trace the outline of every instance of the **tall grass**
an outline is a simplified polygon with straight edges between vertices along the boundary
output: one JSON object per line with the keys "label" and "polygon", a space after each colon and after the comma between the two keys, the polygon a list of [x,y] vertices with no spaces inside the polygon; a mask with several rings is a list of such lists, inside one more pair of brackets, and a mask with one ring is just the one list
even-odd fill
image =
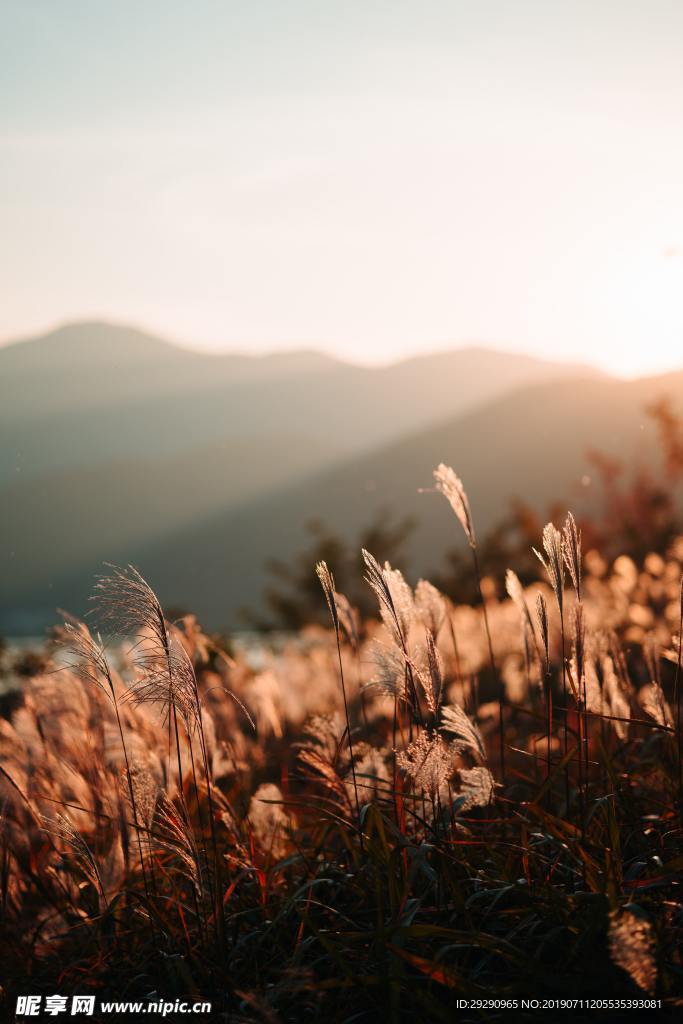
{"label": "tall grass", "polygon": [[[540,556],[549,577],[525,588],[511,569],[497,599],[477,563],[481,605],[450,605],[427,580],[412,588],[398,570],[364,552],[367,580],[377,600],[378,617],[359,624],[327,565],[316,566],[333,629],[311,628],[256,666],[242,653],[228,659],[190,618],[170,624],[152,588],[135,569],[112,567],[96,585],[92,627],[69,619],[48,653],[47,668],[25,681],[17,706],[0,721],[0,901],[5,995],[11,1009],[16,993],[93,990],[120,998],[202,996],[232,1021],[363,1020],[452,1019],[455,998],[656,996],[673,1020],[681,999],[681,662],[683,540],[639,566],[623,556],[608,567],[592,552],[583,554],[579,529],[570,515],[562,532],[547,525]],[[437,479],[474,546],[474,526],[464,490],[449,467],[440,466]],[[502,1004],[490,1008],[487,1019],[510,1017]],[[566,568],[574,596],[565,591]]]}

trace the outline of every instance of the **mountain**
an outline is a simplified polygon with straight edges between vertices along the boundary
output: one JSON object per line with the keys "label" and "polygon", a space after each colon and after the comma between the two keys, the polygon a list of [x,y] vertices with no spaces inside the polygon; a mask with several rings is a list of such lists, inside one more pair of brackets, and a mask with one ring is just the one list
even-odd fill
{"label": "mountain", "polygon": [[[383,367],[354,366],[315,352],[299,351],[267,356],[211,355],[178,347],[130,327],[85,322],[0,348],[0,506],[3,512],[0,545],[0,631],[28,629],[52,617],[55,604],[71,603],[62,581],[73,576],[85,590],[92,569],[103,561],[175,546],[177,537],[187,537],[191,549],[204,528],[219,534],[234,512],[241,531],[249,533],[250,516],[257,525],[271,501],[283,502],[292,523],[291,546],[317,504],[316,482],[328,476],[331,494],[337,466],[344,475],[375,451],[435,428],[437,423],[472,412],[534,382],[562,381],[578,368],[475,347],[421,356]],[[241,542],[253,553],[247,572],[254,581],[280,527],[278,515]],[[310,495],[311,512],[297,496]],[[229,618],[236,603],[230,598],[225,606]]]}
{"label": "mountain", "polygon": [[385,367],[363,367],[343,363],[318,353],[294,352],[266,356],[212,355],[181,349],[130,328],[97,323],[66,326],[46,336],[0,348],[0,428],[4,440],[0,454],[0,483],[88,467],[97,468],[115,460],[172,458],[218,441],[270,437],[284,429],[288,434],[316,439],[329,446],[329,458],[357,453],[423,428],[532,381],[563,377],[572,371],[565,365],[476,348],[420,357]]}
{"label": "mountain", "polygon": [[81,409],[96,410],[160,396],[168,399],[213,389],[218,386],[290,376],[322,373],[339,365],[336,360],[317,352],[295,351],[263,357],[239,355],[214,355],[188,350],[132,327],[98,322],[82,322],[62,326],[42,336],[6,344],[0,348],[0,419],[5,422],[44,417],[59,411],[74,412]]}
{"label": "mountain", "polygon": [[463,543],[461,530],[446,502],[439,495],[419,493],[419,489],[432,486],[431,471],[441,460],[453,465],[464,480],[480,534],[498,523],[515,497],[521,497],[540,513],[562,495],[577,514],[589,509],[598,498],[586,478],[594,471],[586,455],[591,448],[620,457],[629,465],[653,462],[654,430],[643,410],[646,403],[667,393],[683,406],[683,373],[634,382],[579,380],[525,388],[462,416],[316,475],[295,487],[286,487],[261,500],[204,523],[201,527],[177,532],[170,540],[136,550],[133,557],[171,602],[192,608],[212,626],[234,621],[241,605],[258,603],[265,574],[253,571],[271,556],[286,557],[302,549],[307,540],[303,524],[315,516],[351,538],[384,507],[398,515],[413,515],[418,523],[411,550],[410,576],[414,579],[438,566],[446,551]]}
{"label": "mountain", "polygon": [[[257,497],[140,544],[130,543],[106,554],[115,561],[135,561],[167,603],[192,608],[208,627],[237,626],[239,607],[257,604],[264,582],[263,564],[270,557],[290,558],[306,544],[305,523],[316,516],[349,537],[373,520],[379,509],[389,509],[398,515],[413,514],[419,523],[413,540],[409,576],[414,579],[438,566],[446,551],[462,542],[461,530],[446,503],[439,495],[418,493],[418,489],[431,486],[431,471],[441,460],[453,465],[464,480],[480,535],[499,521],[517,495],[541,513],[561,495],[578,515],[598,500],[588,478],[593,471],[586,454],[590,448],[618,456],[630,464],[653,460],[654,430],[644,411],[645,404],[666,394],[682,406],[683,373],[630,382],[607,379],[581,378],[528,386],[363,455],[352,457],[292,483],[277,486]],[[102,559],[82,559],[77,569],[57,578],[50,596],[78,611]],[[31,601],[38,592],[35,586],[17,591],[18,606]]]}

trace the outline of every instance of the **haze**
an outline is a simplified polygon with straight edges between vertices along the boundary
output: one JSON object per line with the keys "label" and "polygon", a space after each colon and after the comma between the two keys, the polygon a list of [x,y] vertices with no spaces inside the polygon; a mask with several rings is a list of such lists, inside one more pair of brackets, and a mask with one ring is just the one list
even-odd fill
{"label": "haze", "polygon": [[553,358],[588,361],[622,375],[646,374],[683,363],[683,134],[683,6],[675,2],[383,2],[209,2],[2,0],[0,161],[4,180],[0,213],[0,336],[6,339],[84,317],[126,320],[200,347],[256,352],[310,346],[363,362],[385,362],[414,352],[479,342]]}

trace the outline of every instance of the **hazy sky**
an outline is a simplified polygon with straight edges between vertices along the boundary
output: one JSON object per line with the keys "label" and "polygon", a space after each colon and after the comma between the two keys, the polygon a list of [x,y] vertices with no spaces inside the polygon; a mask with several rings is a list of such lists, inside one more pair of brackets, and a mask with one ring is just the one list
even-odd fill
{"label": "hazy sky", "polygon": [[409,0],[0,0],[0,337],[28,333],[68,319],[99,316],[133,322],[189,343],[256,351],[306,344],[371,361],[472,341],[594,362],[631,374],[683,364],[683,3],[679,0]]}

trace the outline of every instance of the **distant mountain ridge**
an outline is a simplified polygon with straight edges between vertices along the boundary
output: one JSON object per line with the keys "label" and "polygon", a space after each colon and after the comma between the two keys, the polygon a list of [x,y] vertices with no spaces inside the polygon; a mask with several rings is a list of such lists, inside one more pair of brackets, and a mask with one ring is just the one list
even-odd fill
{"label": "distant mountain ridge", "polygon": [[329,460],[385,443],[535,380],[555,379],[576,371],[571,367],[488,350],[468,349],[416,358],[384,367],[359,367],[313,353],[294,353],[260,357],[202,354],[174,347],[130,328],[84,323],[60,329],[38,339],[0,348],[0,425],[4,442],[0,454],[0,483],[89,467],[97,468],[106,461],[172,457],[226,439],[269,437],[274,431],[318,438],[329,446]]}
{"label": "distant mountain ridge", "polygon": [[[560,381],[577,374],[578,368],[486,349],[470,348],[426,355],[379,367],[355,366],[316,352],[301,351],[267,356],[211,355],[180,348],[131,327],[85,323],[66,326],[36,339],[0,347],[0,501],[3,507],[0,546],[0,631],[46,620],[46,607],[69,603],[69,588],[60,589],[67,578],[79,579],[87,591],[91,569],[110,559],[127,559],[179,534],[250,508],[257,522],[263,508],[269,509],[271,535],[280,528],[273,507],[292,491],[310,494],[311,481],[331,479],[348,464],[476,411],[534,383]],[[269,551],[252,549],[251,575],[255,580]],[[580,376],[600,380],[596,372],[580,368]],[[305,509],[292,506],[290,515],[308,517]]]}
{"label": "distant mountain ridge", "polygon": [[[136,328],[96,322],[85,322],[63,326],[36,338],[5,344],[0,350],[0,421],[10,421],[18,416],[39,414],[45,416],[55,412],[141,400],[189,394],[246,381],[325,372],[343,364],[319,352],[295,351],[267,356],[253,356],[237,354],[209,354],[178,346]],[[17,394],[17,385],[25,389],[22,397]]]}
{"label": "distant mountain ridge", "polygon": [[97,321],[83,321],[64,324],[42,334],[6,342],[0,348],[0,352],[5,369],[18,371],[54,369],[64,360],[79,362],[86,360],[102,365],[127,360],[144,363],[153,358],[182,358],[185,349],[136,327]]}
{"label": "distant mountain ridge", "polygon": [[[667,394],[683,414],[683,372],[637,381],[577,379],[530,386],[358,458],[352,458],[256,499],[127,552],[169,603],[193,609],[210,628],[239,625],[239,609],[246,605],[257,607],[266,579],[262,568],[269,557],[289,558],[307,545],[305,521],[317,517],[346,537],[355,536],[382,509],[415,517],[418,525],[411,547],[408,576],[412,581],[438,567],[447,550],[465,545],[462,531],[447,504],[438,495],[419,493],[419,489],[432,486],[431,471],[441,460],[453,465],[464,480],[480,535],[497,524],[509,509],[512,498],[520,497],[541,514],[552,501],[561,499],[579,515],[594,508],[597,500],[587,453],[591,448],[622,458],[628,464],[652,464],[656,430],[643,411],[646,403]],[[66,589],[76,601],[76,579],[72,577]]]}

